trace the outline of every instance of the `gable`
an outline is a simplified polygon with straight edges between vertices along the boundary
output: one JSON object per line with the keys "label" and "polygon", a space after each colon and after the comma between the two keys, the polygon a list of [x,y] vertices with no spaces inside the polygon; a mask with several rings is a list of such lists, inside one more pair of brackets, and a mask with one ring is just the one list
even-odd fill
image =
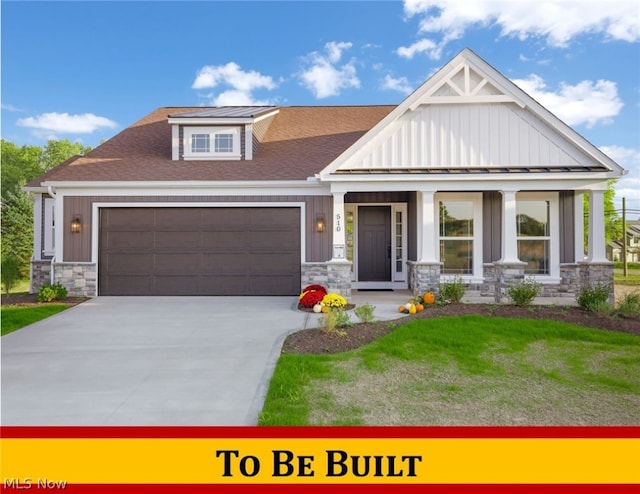
{"label": "gable", "polygon": [[380,173],[453,173],[576,172],[603,172],[610,178],[622,175],[623,169],[467,48],[440,70],[397,107],[392,113],[364,136],[323,171],[321,175],[324,179],[330,175]]}

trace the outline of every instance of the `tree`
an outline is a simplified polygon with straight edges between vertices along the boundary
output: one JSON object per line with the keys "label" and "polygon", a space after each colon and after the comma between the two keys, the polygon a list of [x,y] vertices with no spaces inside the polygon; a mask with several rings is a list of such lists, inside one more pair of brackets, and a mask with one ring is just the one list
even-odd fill
{"label": "tree", "polygon": [[29,264],[32,253],[33,223],[33,206],[28,194],[22,190],[25,185],[35,178],[74,155],[87,153],[91,148],[65,140],[61,141],[49,140],[44,147],[26,145],[21,147],[3,139],[1,143],[2,164],[1,173],[1,202],[2,222],[1,227],[2,259],[13,258],[17,260],[21,276],[26,277],[29,272]]}
{"label": "tree", "polygon": [[[622,238],[622,218],[615,209],[614,203],[615,191],[615,185],[618,180],[609,180],[607,183],[607,188],[604,195],[604,199],[605,243],[607,244],[613,240],[617,240]],[[589,209],[589,199],[588,194],[584,194],[584,199],[583,203],[584,211],[584,244],[585,252],[587,251],[588,241]]]}

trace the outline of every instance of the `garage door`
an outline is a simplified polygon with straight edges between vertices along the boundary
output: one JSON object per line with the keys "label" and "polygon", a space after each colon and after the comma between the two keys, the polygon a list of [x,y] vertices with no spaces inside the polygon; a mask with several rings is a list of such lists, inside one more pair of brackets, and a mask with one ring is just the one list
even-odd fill
{"label": "garage door", "polygon": [[104,208],[100,210],[99,273],[99,295],[298,295],[300,286],[300,209],[283,207],[263,208],[195,208],[162,207],[158,208]]}

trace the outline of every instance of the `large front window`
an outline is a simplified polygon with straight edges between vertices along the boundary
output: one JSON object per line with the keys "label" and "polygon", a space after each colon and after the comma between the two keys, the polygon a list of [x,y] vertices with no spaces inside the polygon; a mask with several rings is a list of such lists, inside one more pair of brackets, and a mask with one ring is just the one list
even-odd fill
{"label": "large front window", "polygon": [[442,274],[459,275],[472,275],[474,267],[474,201],[444,200],[439,202],[440,261],[443,263]]}
{"label": "large front window", "polygon": [[550,201],[544,200],[518,200],[516,208],[518,258],[522,261],[528,263],[525,267],[525,274],[536,275],[550,275],[550,258],[551,246],[550,223]]}

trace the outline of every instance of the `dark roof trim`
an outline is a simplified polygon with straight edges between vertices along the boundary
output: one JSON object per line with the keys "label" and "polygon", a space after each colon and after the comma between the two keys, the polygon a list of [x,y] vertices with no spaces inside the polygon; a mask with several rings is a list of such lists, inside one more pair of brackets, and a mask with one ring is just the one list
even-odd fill
{"label": "dark roof trim", "polygon": [[382,174],[425,174],[429,175],[450,174],[484,174],[507,173],[553,173],[576,172],[598,172],[609,171],[605,166],[569,166],[547,167],[512,167],[492,166],[488,167],[423,168],[365,169],[341,169],[337,170],[332,174],[339,175],[359,175]]}
{"label": "dark roof trim", "polygon": [[169,118],[219,118],[223,119],[228,118],[254,118],[270,112],[278,108],[277,106],[226,106],[220,107],[203,108],[202,110],[173,114],[169,115]]}

